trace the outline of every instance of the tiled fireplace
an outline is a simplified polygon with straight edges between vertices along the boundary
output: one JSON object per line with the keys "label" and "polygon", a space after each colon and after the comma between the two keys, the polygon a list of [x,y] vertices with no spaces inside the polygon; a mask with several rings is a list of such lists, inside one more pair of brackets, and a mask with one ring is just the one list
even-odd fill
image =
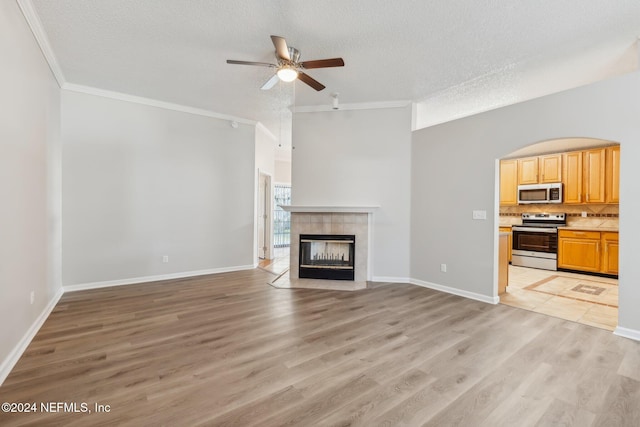
{"label": "tiled fireplace", "polygon": [[[378,207],[328,207],[288,206],[283,208],[291,212],[291,237],[289,277],[293,285],[296,281],[327,279],[327,282],[338,280],[345,282],[353,280],[353,284],[366,286],[366,282],[370,279],[370,253],[372,217],[374,210]],[[350,263],[352,265],[351,274],[353,278],[347,278],[340,272],[337,277],[319,277],[313,274],[308,275],[309,267],[315,268],[315,264],[327,264],[335,270],[347,270]],[[301,244],[303,245],[303,261],[302,274],[300,274]],[[349,246],[344,246],[344,242],[352,242],[353,252],[349,252]],[[305,248],[306,243],[315,243],[315,249]]]}

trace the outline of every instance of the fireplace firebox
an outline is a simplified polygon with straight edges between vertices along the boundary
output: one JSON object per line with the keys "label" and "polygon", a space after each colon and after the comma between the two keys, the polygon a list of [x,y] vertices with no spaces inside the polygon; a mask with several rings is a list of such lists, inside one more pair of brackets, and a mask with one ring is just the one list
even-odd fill
{"label": "fireplace firebox", "polygon": [[307,278],[337,280],[349,280],[353,281],[355,276],[354,264],[355,252],[355,235],[330,235],[300,234],[299,267],[299,278]]}

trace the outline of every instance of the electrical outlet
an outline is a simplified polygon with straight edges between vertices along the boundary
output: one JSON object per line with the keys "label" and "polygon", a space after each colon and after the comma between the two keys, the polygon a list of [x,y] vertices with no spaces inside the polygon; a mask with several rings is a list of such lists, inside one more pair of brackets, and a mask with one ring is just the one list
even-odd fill
{"label": "electrical outlet", "polygon": [[30,304],[34,304],[35,300],[35,291],[31,291],[30,296]]}
{"label": "electrical outlet", "polygon": [[582,211],[584,212],[581,212],[581,216],[584,218],[588,217],[587,216],[587,212],[586,211]]}
{"label": "electrical outlet", "polygon": [[443,264],[440,265],[440,268],[441,272],[445,272],[446,274],[447,270],[447,265],[443,263]]}
{"label": "electrical outlet", "polygon": [[162,262],[164,263],[168,263],[169,262],[169,258],[168,255],[164,255],[162,258]]}

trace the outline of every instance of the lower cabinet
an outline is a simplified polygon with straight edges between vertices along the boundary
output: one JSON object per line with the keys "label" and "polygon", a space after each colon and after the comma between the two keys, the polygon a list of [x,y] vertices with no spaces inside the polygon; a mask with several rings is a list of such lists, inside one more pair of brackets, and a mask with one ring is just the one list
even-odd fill
{"label": "lower cabinet", "polygon": [[511,262],[512,254],[512,230],[510,226],[506,227],[500,226],[499,228],[499,232],[504,232],[509,233],[507,241],[508,249],[508,260],[509,264]]}
{"label": "lower cabinet", "polygon": [[602,240],[604,252],[603,259],[602,272],[608,274],[618,275],[618,233],[610,232],[602,232]]}
{"label": "lower cabinet", "polygon": [[560,229],[558,233],[558,267],[568,269],[588,272],[618,275],[618,233],[614,232],[584,231]]}
{"label": "lower cabinet", "polygon": [[509,249],[508,244],[510,235],[508,235],[505,233],[499,233],[499,245],[498,268],[498,294],[501,294],[505,292],[508,285],[508,280],[509,264],[508,257]]}

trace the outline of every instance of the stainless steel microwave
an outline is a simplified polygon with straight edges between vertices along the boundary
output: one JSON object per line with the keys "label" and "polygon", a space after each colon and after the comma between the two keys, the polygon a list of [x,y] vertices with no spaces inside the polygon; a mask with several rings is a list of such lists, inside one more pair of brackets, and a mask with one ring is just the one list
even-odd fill
{"label": "stainless steel microwave", "polygon": [[550,183],[548,184],[542,184],[520,185],[518,187],[518,204],[552,203],[562,203],[563,198],[562,183]]}

